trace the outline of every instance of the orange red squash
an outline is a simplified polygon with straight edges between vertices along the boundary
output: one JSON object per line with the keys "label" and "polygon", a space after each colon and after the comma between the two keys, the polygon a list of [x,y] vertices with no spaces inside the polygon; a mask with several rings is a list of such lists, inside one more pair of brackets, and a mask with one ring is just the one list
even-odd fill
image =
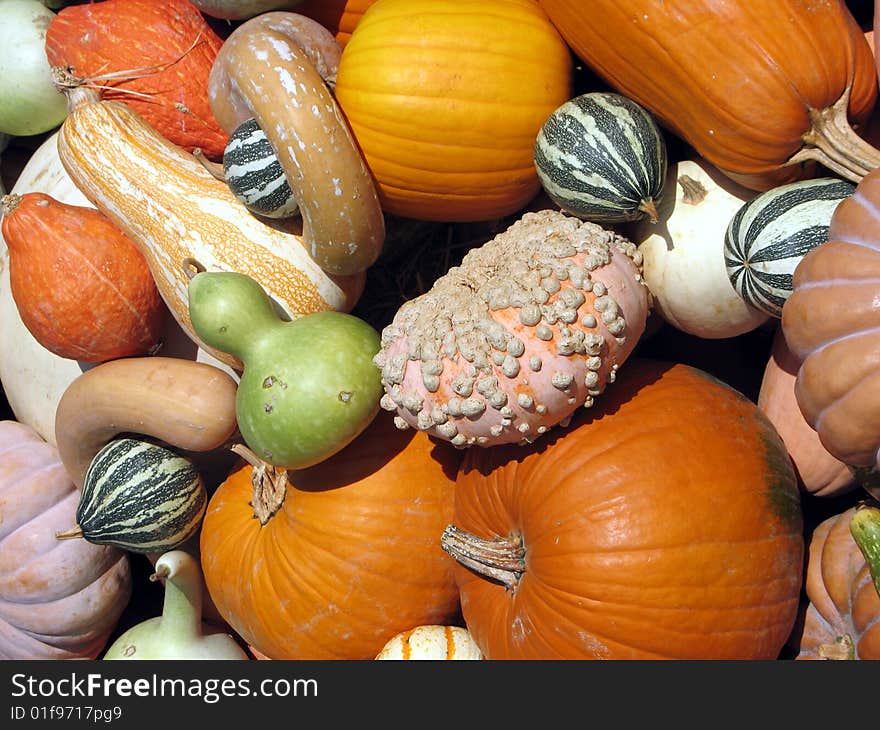
{"label": "orange red squash", "polygon": [[599,0],[586,5],[578,0],[539,0],[542,7],[576,54],[618,91],[643,105],[713,164],[748,187],[761,191],[809,174],[817,161],[855,182],[880,163],[880,151],[861,140],[849,125],[865,122],[877,98],[877,74],[870,46],[843,0],[807,3],[798,0],[734,1],[696,0]]}

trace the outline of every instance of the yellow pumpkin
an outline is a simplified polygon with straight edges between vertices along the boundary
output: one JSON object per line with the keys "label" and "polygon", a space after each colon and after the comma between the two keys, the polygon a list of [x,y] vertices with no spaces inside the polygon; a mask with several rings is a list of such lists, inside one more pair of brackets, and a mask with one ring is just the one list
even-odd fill
{"label": "yellow pumpkin", "polygon": [[461,222],[492,220],[518,211],[541,191],[533,160],[533,149],[538,130],[554,110],[571,97],[572,59],[569,49],[540,7],[531,0],[377,0],[364,14],[342,52],[334,91],[377,183],[383,210],[400,216],[424,220]]}

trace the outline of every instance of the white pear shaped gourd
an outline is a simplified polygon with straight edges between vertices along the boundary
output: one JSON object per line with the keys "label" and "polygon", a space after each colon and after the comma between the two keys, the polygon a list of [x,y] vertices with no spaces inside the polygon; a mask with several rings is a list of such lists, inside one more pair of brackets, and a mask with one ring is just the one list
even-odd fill
{"label": "white pear shaped gourd", "polygon": [[663,200],[659,209],[660,219],[657,224],[641,222],[632,225],[627,235],[638,247],[643,259],[643,277],[653,297],[653,311],[672,326],[688,334],[705,339],[720,339],[738,336],[755,329],[769,319],[769,315],[745,302],[732,286],[727,273],[724,256],[725,234],[731,218],[755,193],[730,181],[701,159],[681,161],[669,167]]}
{"label": "white pear shaped gourd", "polygon": [[248,656],[231,635],[206,628],[202,621],[202,608],[204,585],[202,574],[196,559],[184,550],[175,550],[164,553],[155,563],[155,573],[150,579],[164,579],[165,592],[162,616],[148,619],[130,628],[113,643],[104,655],[103,660],[210,660],[214,659],[247,660]]}

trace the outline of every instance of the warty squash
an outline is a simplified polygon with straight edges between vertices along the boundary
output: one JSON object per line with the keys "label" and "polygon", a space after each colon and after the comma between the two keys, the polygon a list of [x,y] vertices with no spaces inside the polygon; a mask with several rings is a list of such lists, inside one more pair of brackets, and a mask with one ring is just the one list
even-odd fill
{"label": "warty squash", "polygon": [[863,34],[843,0],[804,2],[800,0],[732,0],[724,3],[711,0],[597,0],[586,6],[578,0],[540,0],[540,5],[577,55],[620,93],[643,105],[665,125],[695,148],[698,154],[746,186],[759,191],[813,174],[817,162],[855,183],[880,163],[880,151],[861,139],[849,125],[864,123],[874,106],[878,89],[874,58]]}
{"label": "warty squash", "polygon": [[456,572],[465,624],[487,659],[776,659],[794,625],[800,597],[804,550],[803,521],[795,475],[779,435],[757,407],[738,392],[694,367],[633,358],[595,409],[578,413],[569,427],[531,445],[467,450],[456,482],[454,519],[441,538],[444,548],[459,561]]}
{"label": "warty squash", "polygon": [[[187,259],[196,259],[204,269],[238,271],[259,280],[287,318],[317,311],[351,309],[362,292],[365,278],[363,272],[346,277],[330,277],[315,263],[298,234],[270,226],[252,214],[235,197],[226,184],[215,179],[197,159],[159,134],[136,112],[120,102],[101,100],[96,91],[56,71],[70,103],[70,111],[58,133],[58,152],[63,165],[84,195],[137,245],[147,261],[161,295],[178,324],[194,341],[201,345],[189,319],[187,296],[188,274]],[[204,347],[219,360],[240,369],[235,359]]]}
{"label": "warty squash", "polygon": [[79,498],[78,490],[67,474],[56,450],[27,425],[8,420],[0,422],[0,596],[0,659],[95,659],[103,649],[128,603],[132,592],[129,558],[125,552],[111,546],[99,546],[81,541],[58,543],[54,537],[56,531],[67,527],[73,519]]}

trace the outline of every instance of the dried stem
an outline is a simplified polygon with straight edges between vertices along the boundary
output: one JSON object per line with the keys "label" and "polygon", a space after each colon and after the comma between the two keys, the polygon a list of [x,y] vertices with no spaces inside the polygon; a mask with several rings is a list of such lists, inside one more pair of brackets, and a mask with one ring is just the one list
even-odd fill
{"label": "dried stem", "polygon": [[260,459],[252,450],[245,445],[240,443],[232,445],[231,450],[249,463],[252,467],[252,476],[253,496],[251,504],[255,517],[259,520],[261,525],[265,525],[268,521],[283,505],[286,494],[288,482],[287,471],[273,466]]}
{"label": "dried stem", "polygon": [[441,547],[461,564],[479,574],[497,581],[510,590],[515,588],[525,570],[525,551],[520,536],[499,537],[492,539],[484,539],[459,529],[453,525],[448,525],[441,536]]}

